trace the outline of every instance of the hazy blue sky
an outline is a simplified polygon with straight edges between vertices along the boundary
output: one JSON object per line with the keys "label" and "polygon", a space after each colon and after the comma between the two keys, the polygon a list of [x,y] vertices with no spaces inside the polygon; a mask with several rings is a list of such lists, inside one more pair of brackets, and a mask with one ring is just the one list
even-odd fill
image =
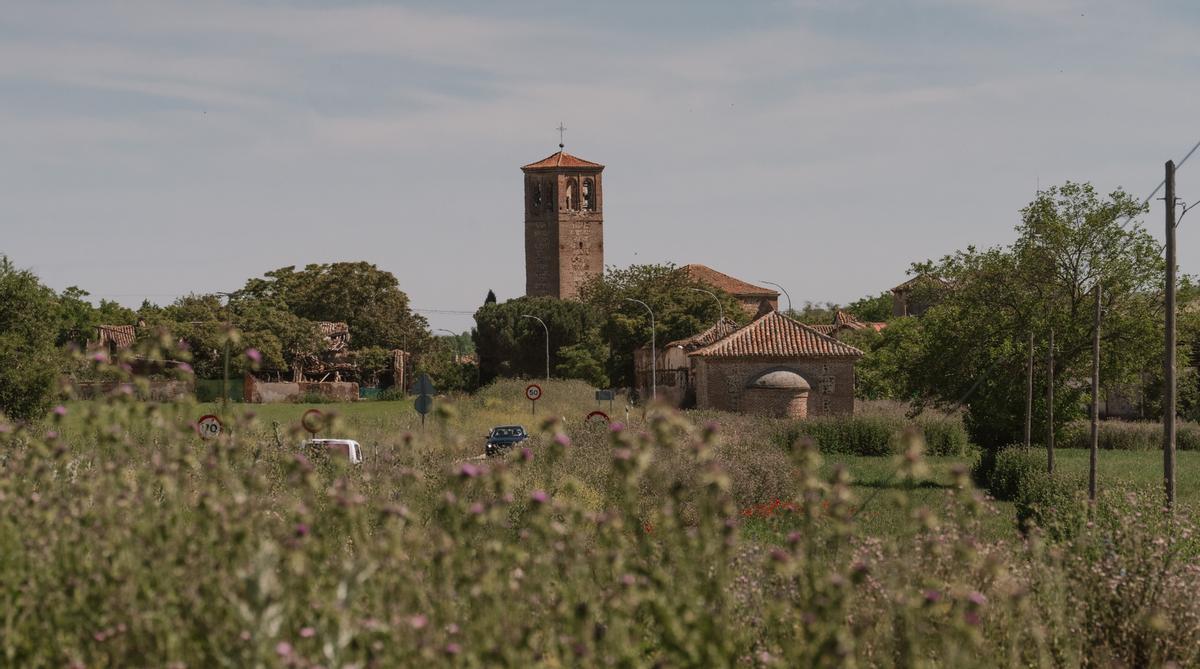
{"label": "hazy blue sky", "polygon": [[[554,152],[563,120],[569,152],[605,164],[606,263],[699,262],[751,281],[782,282],[796,301],[846,301],[899,284],[910,261],[1010,241],[1019,210],[1041,185],[1088,179],[1105,191],[1120,185],[1141,198],[1160,181],[1165,159],[1179,159],[1200,137],[1200,3],[1048,0],[797,0],[793,2],[422,2],[385,4],[297,2],[61,2],[4,0],[0,20],[0,250],[59,290],[71,284],[125,303],[168,302],[179,294],[234,289],[250,277],[283,265],[365,258],[396,274],[417,308],[473,311],[490,287],[504,300],[524,292],[521,166]],[[1180,229],[1182,269],[1200,270],[1200,213]],[[1200,154],[1179,173],[1180,196],[1200,201]],[[429,313],[433,326],[467,329],[470,316]],[[1162,203],[1156,201],[1147,225],[1161,239]]]}

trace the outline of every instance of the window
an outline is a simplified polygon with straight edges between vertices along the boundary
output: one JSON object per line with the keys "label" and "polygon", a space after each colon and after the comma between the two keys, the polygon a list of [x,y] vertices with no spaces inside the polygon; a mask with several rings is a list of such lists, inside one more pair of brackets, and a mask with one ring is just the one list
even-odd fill
{"label": "window", "polygon": [[594,184],[593,179],[589,178],[583,180],[582,191],[583,208],[590,211],[595,210],[594,193]]}
{"label": "window", "polygon": [[578,209],[576,189],[574,180],[567,180],[565,187],[565,209],[567,210],[574,211]]}

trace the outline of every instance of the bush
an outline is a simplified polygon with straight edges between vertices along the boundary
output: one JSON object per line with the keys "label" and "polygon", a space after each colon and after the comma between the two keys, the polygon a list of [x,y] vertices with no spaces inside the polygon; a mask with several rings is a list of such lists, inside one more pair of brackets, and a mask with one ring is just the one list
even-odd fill
{"label": "bush", "polygon": [[866,456],[886,456],[898,452],[896,438],[913,424],[920,429],[925,439],[927,454],[935,456],[963,456],[969,453],[970,447],[965,430],[958,418],[924,417],[914,421],[892,415],[857,415],[845,416],[817,417],[790,423],[777,434],[775,441],[780,447],[786,447],[803,438],[813,439],[821,452]]}
{"label": "bush", "polygon": [[987,449],[982,453],[973,470],[973,479],[980,485],[988,489],[994,498],[1004,501],[1013,501],[1018,495],[1023,481],[1033,473],[1046,468],[1046,459],[1035,451],[1016,446],[999,449]]}
{"label": "bush", "polygon": [[1014,499],[1018,528],[1023,532],[1028,532],[1034,527],[1038,527],[1051,538],[1059,541],[1072,538],[1081,530],[1087,519],[1087,501],[1083,491],[1087,486],[1081,478],[1058,473],[1050,474],[1043,468],[1036,468],[1024,472],[1018,480]]}
{"label": "bush", "polygon": [[48,408],[54,396],[54,382],[63,361],[55,346],[57,305],[55,293],[40,283],[33,273],[17,269],[6,256],[0,255],[0,413],[13,419],[26,420],[41,416]]}
{"label": "bush", "polygon": [[[1099,423],[1098,448],[1105,450],[1124,450],[1139,451],[1162,450],[1162,426],[1160,422],[1141,421],[1133,422],[1109,420]],[[1090,423],[1086,421],[1072,421],[1063,428],[1060,444],[1062,448],[1090,448]],[[1177,450],[1200,450],[1200,423],[1180,421],[1177,427]]]}

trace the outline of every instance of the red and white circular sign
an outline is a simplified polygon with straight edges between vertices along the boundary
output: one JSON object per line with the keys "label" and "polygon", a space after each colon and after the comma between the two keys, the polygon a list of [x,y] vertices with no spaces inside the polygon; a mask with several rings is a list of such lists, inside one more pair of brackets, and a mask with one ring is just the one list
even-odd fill
{"label": "red and white circular sign", "polygon": [[197,421],[196,429],[200,437],[204,439],[212,439],[218,437],[222,430],[223,426],[219,418],[215,415],[210,415],[201,416]]}
{"label": "red and white circular sign", "polygon": [[540,386],[536,384],[530,384],[526,389],[525,393],[527,398],[531,401],[537,401],[542,395],[542,390]]}

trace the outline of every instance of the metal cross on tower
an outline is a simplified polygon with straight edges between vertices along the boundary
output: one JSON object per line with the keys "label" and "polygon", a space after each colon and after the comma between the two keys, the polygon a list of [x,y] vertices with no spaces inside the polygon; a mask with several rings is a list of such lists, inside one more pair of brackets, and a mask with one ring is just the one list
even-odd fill
{"label": "metal cross on tower", "polygon": [[560,125],[556,128],[560,134],[560,143],[559,145],[560,149],[564,148],[564,133],[566,129],[565,125],[560,121]]}

